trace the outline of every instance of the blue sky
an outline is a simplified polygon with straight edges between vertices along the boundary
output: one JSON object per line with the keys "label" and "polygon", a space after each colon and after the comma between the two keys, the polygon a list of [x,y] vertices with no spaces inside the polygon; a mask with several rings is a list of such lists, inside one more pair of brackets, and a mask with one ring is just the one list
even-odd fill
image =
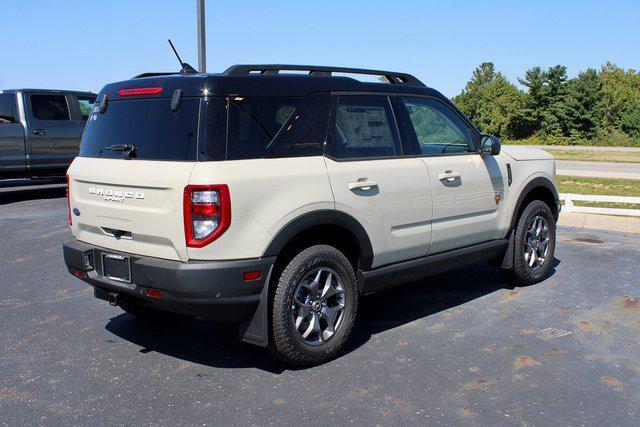
{"label": "blue sky", "polygon": [[[346,1],[233,1],[207,0],[207,66],[209,72],[221,71],[233,63],[302,63],[387,69],[410,72],[448,96],[459,94],[476,66],[483,61],[492,61],[512,82],[533,66],[567,65],[570,76],[587,67],[598,67],[609,60],[625,68],[640,68],[640,1],[545,0],[525,1]],[[74,1],[2,0],[1,15],[2,48],[0,52],[0,88],[37,87],[98,91],[105,83],[125,79],[143,71],[177,70],[177,63],[165,39],[172,38],[184,60],[197,67],[196,26],[196,0],[152,1]]]}

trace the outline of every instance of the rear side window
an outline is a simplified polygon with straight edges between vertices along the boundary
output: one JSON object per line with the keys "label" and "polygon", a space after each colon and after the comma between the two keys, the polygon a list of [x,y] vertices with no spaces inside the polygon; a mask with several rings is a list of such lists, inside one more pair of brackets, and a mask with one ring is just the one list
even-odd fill
{"label": "rear side window", "polygon": [[295,110],[300,98],[230,98],[228,111],[227,160],[263,158],[267,147]]}
{"label": "rear side window", "polygon": [[0,125],[13,123],[17,121],[17,115],[15,98],[15,94],[0,94]]}
{"label": "rear side window", "polygon": [[58,121],[66,121],[70,120],[69,110],[65,95],[30,95],[31,102],[31,106],[34,117],[39,120]]}
{"label": "rear side window", "polygon": [[470,131],[462,121],[448,106],[437,100],[428,98],[403,98],[402,99],[412,123],[421,154],[429,155],[472,151],[474,146]]}
{"label": "rear side window", "polygon": [[323,150],[326,139],[330,105],[330,97],[325,94],[308,96],[301,101],[278,132],[265,151],[265,157],[293,157],[316,156],[321,155]]}
{"label": "rear side window", "polygon": [[91,96],[78,96],[77,98],[78,108],[81,116],[81,120],[86,121],[91,113],[92,108],[95,102],[96,98]]}
{"label": "rear side window", "polygon": [[399,139],[397,134],[392,112],[388,98],[380,96],[340,96],[336,109],[332,143],[329,152],[331,156],[344,159],[353,158],[380,158],[397,156],[401,155],[399,147]]}
{"label": "rear side window", "polygon": [[326,137],[330,105],[330,97],[326,94],[314,94],[303,98],[283,97],[235,97],[224,100],[219,98],[205,101],[207,111],[200,151],[200,160],[218,160],[226,158],[228,160],[313,156],[321,155]]}
{"label": "rear side window", "polygon": [[109,101],[105,113],[91,113],[84,132],[80,149],[80,157],[122,158],[129,155],[127,151],[117,151],[117,146],[128,145],[136,147],[131,156],[139,159],[156,160],[195,161],[197,156],[197,136],[200,98],[183,98],[178,111],[171,111],[171,99],[163,99],[144,99],[120,101]]}

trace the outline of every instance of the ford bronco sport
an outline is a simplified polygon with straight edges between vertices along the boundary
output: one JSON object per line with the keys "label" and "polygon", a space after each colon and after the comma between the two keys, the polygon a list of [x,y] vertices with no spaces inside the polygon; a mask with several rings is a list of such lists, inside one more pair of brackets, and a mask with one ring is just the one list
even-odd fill
{"label": "ford bronco sport", "polygon": [[[337,355],[352,332],[360,296],[486,259],[509,274],[517,284],[532,284],[543,279],[552,266],[559,206],[553,157],[543,151],[501,146],[495,137],[485,136],[445,97],[407,73],[312,66],[248,65],[232,67],[220,74],[152,73],[104,86],[90,115],[78,156],[68,170],[69,220],[74,239],[64,244],[64,259],[71,273],[94,287],[95,297],[107,300],[136,316],[156,316],[166,310],[240,325],[241,340],[266,347],[287,363],[302,365],[318,364]],[[379,75],[387,82],[362,82],[341,73]]]}

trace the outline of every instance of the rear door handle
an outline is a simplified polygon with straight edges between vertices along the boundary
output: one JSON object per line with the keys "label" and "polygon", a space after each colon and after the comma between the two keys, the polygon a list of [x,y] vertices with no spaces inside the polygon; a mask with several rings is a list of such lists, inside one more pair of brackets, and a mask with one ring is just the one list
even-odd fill
{"label": "rear door handle", "polygon": [[449,171],[445,171],[445,173],[441,173],[438,175],[438,179],[441,180],[453,181],[454,179],[462,177],[460,172],[455,172],[448,170]]}
{"label": "rear door handle", "polygon": [[36,128],[31,132],[35,135],[45,135],[45,129],[41,128]]}
{"label": "rear door handle", "polygon": [[364,190],[369,190],[373,188],[378,186],[378,182],[375,180],[362,180],[364,181],[350,182],[349,181],[348,186],[349,190],[353,190],[357,189]]}

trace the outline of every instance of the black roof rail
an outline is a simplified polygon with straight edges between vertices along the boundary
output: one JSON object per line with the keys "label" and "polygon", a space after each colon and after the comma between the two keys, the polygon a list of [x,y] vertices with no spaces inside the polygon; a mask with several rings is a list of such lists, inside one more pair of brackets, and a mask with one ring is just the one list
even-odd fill
{"label": "black roof rail", "polygon": [[277,74],[281,71],[308,71],[308,75],[321,76],[330,76],[334,73],[343,73],[384,76],[390,83],[397,84],[405,84],[419,86],[426,86],[422,82],[411,74],[388,71],[342,67],[300,65],[263,64],[256,64],[252,65],[235,65],[230,67],[221,74],[226,75],[245,75],[254,72],[259,72],[260,74],[273,75]]}

